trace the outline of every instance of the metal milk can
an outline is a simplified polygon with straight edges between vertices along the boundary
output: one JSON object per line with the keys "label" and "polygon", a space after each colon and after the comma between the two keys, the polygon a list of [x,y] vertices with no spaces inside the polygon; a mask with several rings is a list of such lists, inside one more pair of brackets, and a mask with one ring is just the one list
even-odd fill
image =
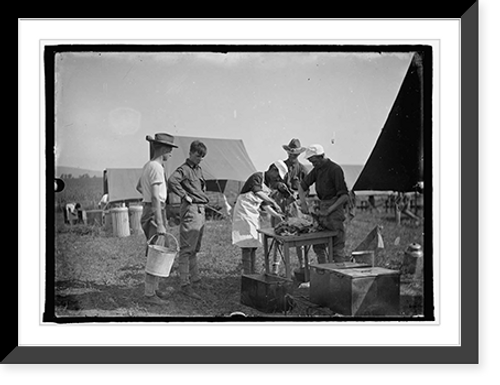
{"label": "metal milk can", "polygon": [[411,243],[405,251],[404,258],[404,272],[411,275],[415,274],[420,276],[422,272],[423,262],[423,250],[421,245],[417,243]]}

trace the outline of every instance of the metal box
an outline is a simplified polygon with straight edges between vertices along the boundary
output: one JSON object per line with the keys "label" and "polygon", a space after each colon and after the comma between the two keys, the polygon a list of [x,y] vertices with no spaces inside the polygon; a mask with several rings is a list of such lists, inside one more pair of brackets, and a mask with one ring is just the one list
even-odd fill
{"label": "metal box", "polygon": [[329,308],[339,314],[351,316],[376,316],[399,315],[400,272],[379,267],[365,267],[339,268],[330,264],[321,265],[311,265],[310,296],[311,302]]}
{"label": "metal box", "polygon": [[245,305],[266,313],[283,312],[289,309],[289,304],[285,297],[287,294],[291,294],[293,290],[293,281],[279,276],[264,274],[253,274],[251,275],[242,275],[241,282],[241,303]]}

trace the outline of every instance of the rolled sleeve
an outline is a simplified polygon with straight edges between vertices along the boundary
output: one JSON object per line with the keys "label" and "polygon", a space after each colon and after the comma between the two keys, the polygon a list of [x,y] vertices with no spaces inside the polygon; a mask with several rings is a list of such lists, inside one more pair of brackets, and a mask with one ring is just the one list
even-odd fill
{"label": "rolled sleeve", "polygon": [[307,191],[310,187],[315,181],[315,177],[316,173],[314,169],[312,169],[307,175],[306,174],[302,180],[301,179],[300,186],[302,187],[303,191]]}
{"label": "rolled sleeve", "polygon": [[179,168],[169,177],[168,182],[168,186],[170,190],[176,194],[182,199],[187,195],[181,184],[184,178],[184,174],[182,168]]}

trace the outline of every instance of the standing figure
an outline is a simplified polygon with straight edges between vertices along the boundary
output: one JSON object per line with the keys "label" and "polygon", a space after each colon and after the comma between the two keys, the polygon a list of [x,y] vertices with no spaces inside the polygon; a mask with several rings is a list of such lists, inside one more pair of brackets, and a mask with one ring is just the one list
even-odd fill
{"label": "standing figure", "polygon": [[[301,209],[303,213],[309,213],[309,209],[305,198],[307,189],[314,183],[319,202],[318,219],[319,224],[323,227],[336,233],[333,237],[333,248],[332,253],[334,262],[344,262],[345,233],[344,226],[345,214],[344,207],[349,201],[348,190],[346,185],[342,168],[325,156],[324,150],[321,145],[316,144],[309,147],[305,153],[305,157],[312,163],[313,168],[302,181],[299,188],[299,195],[301,203]],[[317,256],[318,264],[326,263],[326,245],[321,244],[319,245],[313,245],[313,249]]]}
{"label": "standing figure", "polygon": [[[282,145],[283,149],[287,152],[288,156],[284,163],[287,168],[287,172],[283,180],[286,188],[277,188],[274,197],[284,213],[285,211],[288,217],[300,217],[301,214],[297,203],[298,191],[300,183],[308,172],[306,167],[298,159],[299,155],[307,149],[302,147],[299,139],[292,138],[288,145]],[[276,243],[273,250],[273,262],[271,270],[272,274],[278,274],[280,260],[278,257],[278,246]],[[305,265],[301,247],[297,247],[296,250],[299,263],[299,269],[298,273],[302,273]],[[272,228],[277,225],[276,220],[271,220]]]}
{"label": "standing figure", "polygon": [[[165,203],[167,196],[167,187],[163,162],[167,161],[171,155],[172,149],[178,147],[173,144],[174,139],[171,135],[164,133],[157,133],[154,138],[147,136],[146,139],[151,143],[152,151],[152,157],[143,167],[141,176],[136,187],[142,196],[143,212],[141,218],[141,226],[148,241],[156,234],[161,235],[166,234],[166,226]],[[165,300],[169,298],[170,293],[159,291],[159,277],[148,273],[145,273],[145,299],[147,303],[162,305]],[[159,239],[163,240],[160,235]]]}
{"label": "standing figure", "polygon": [[286,170],[281,160],[271,164],[266,172],[257,172],[251,175],[246,181],[237,199],[233,209],[232,234],[232,244],[240,247],[242,252],[242,270],[243,274],[256,274],[256,249],[261,246],[261,238],[257,230],[260,228],[260,218],[261,210],[263,210],[279,220],[284,220],[279,204],[270,197],[271,191],[271,186],[285,176]]}
{"label": "standing figure", "polygon": [[189,297],[196,299],[201,299],[201,297],[195,290],[194,286],[199,286],[201,282],[197,258],[197,253],[200,251],[205,222],[205,206],[209,201],[206,191],[206,184],[200,164],[207,153],[207,147],[200,141],[196,140],[191,143],[189,153],[189,158],[180,166],[175,170],[168,180],[169,188],[180,197],[181,201],[180,210],[180,239],[179,268],[181,292]]}

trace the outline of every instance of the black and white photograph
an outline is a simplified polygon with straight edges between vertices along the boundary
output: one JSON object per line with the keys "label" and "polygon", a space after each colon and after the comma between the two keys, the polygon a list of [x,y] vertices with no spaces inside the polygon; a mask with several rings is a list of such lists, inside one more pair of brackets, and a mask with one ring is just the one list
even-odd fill
{"label": "black and white photograph", "polygon": [[[2,376],[21,376],[28,381],[79,382],[116,380],[127,383],[156,379],[207,381],[210,374],[219,381],[290,381],[294,384],[329,379],[376,383],[395,380],[414,384],[449,376],[451,363],[455,377],[468,382],[487,366],[492,368],[495,355],[484,357],[497,332],[493,325],[495,291],[484,288],[484,271],[493,279],[496,269],[477,253],[489,244],[479,232],[480,215],[494,216],[496,206],[478,198],[478,181],[492,199],[494,179],[478,172],[479,164],[495,168],[486,153],[494,153],[495,142],[479,134],[479,88],[494,90],[494,61],[478,61],[498,54],[479,46],[479,25],[496,24],[486,0],[454,4],[443,11],[422,4],[396,18],[381,18],[383,5],[369,18],[283,19],[110,19],[78,18],[18,19],[18,111],[18,259],[4,258],[4,272],[18,280],[4,280],[3,318],[7,326],[2,345]],[[60,364],[54,369],[16,364]],[[492,235],[496,227],[482,225],[482,231]],[[77,364],[91,364],[79,373]],[[481,28],[482,39],[493,41]],[[102,364],[112,364],[108,374]],[[353,372],[353,363],[364,366]]]}
{"label": "black and white photograph", "polygon": [[44,54],[47,177],[54,177],[54,188],[47,182],[47,247],[43,323],[126,322],[365,322],[423,322],[436,320],[433,242],[433,90],[437,89],[434,46],[427,44],[397,44],[379,42],[367,44],[252,45],[238,44],[46,44]]}

